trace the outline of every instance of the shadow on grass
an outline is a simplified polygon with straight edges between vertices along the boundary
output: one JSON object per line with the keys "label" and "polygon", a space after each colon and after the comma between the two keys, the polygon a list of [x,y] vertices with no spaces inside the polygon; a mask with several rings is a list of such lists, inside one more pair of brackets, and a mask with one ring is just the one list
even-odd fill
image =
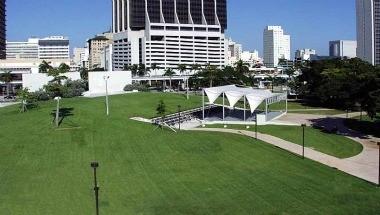
{"label": "shadow on grass", "polygon": [[351,129],[362,133],[365,134],[374,136],[380,138],[380,118],[378,117],[371,121],[369,120],[350,119],[346,119],[344,122],[345,125]]}
{"label": "shadow on grass", "polygon": [[325,118],[309,120],[312,122],[312,127],[321,131],[322,132],[330,134],[335,134],[342,135],[355,138],[357,137],[363,139],[368,139],[368,137],[366,133],[359,131],[356,130],[346,126],[345,123],[346,119],[342,118],[329,117]]}
{"label": "shadow on grass", "polygon": [[[65,119],[66,118],[74,115],[73,112],[74,108],[60,108],[59,113],[59,117],[58,121],[59,119],[58,125],[61,125],[62,123]],[[53,110],[51,113],[52,118],[53,116],[53,120],[52,122],[54,123],[56,119],[56,110]]]}

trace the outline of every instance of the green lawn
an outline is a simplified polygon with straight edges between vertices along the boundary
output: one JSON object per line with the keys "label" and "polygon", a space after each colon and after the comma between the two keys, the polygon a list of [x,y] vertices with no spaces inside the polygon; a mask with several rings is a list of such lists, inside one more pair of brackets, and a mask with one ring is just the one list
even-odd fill
{"label": "green lawn", "polygon": [[100,214],[306,214],[377,214],[380,209],[380,190],[373,185],[335,170],[309,160],[302,160],[295,156],[264,143],[238,135],[217,133],[189,132],[172,133],[168,131],[154,130],[154,126],[130,120],[131,116],[141,116],[150,117],[155,115],[155,109],[159,99],[163,98],[170,110],[175,111],[178,103],[185,107],[198,106],[199,98],[193,98],[190,102],[186,102],[183,96],[144,93],[110,97],[111,114],[108,119],[104,113],[104,98],[90,99],[80,98],[63,100],[62,105],[66,108],[72,108],[72,115],[63,120],[62,129],[57,130],[52,126],[50,113],[54,108],[55,102],[42,103],[39,107],[24,114],[20,114],[16,106],[0,109],[0,214],[25,215],[55,214],[62,215],[94,214],[93,181],[90,162],[96,160],[100,162],[98,173],[100,188]]}
{"label": "green lawn", "polygon": [[[363,149],[362,145],[350,139],[340,135],[326,133],[319,130],[308,126],[305,130],[305,146],[330,155],[340,158],[346,158],[354,156],[360,153]],[[290,126],[268,125],[258,127],[258,132],[271,135],[280,138],[297,144],[302,145],[302,128],[298,126]],[[242,125],[229,125],[228,128],[233,129],[237,129],[246,130],[246,126]],[[224,125],[209,125],[206,127],[213,127],[222,128]],[[254,126],[250,126],[249,130],[254,131]]]}

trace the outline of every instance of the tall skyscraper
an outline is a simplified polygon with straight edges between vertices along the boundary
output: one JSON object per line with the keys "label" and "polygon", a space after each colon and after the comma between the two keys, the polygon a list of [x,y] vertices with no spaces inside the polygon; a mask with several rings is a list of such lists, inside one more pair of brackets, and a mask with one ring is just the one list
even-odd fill
{"label": "tall skyscraper", "polygon": [[225,38],[224,32],[227,27],[227,15],[226,0],[113,0],[113,22],[114,42],[113,53],[114,69],[118,70],[122,69],[124,65],[139,64],[144,64],[148,67],[155,63],[161,68],[175,68],[179,64],[197,64],[204,65],[209,63],[220,67],[225,65],[227,60],[227,42]]}
{"label": "tall skyscraper", "polygon": [[264,64],[269,67],[277,67],[279,62],[279,59],[283,59],[290,60],[291,55],[290,52],[290,35],[285,35],[283,30],[281,26],[267,26],[267,27],[264,31]]}
{"label": "tall skyscraper", "polygon": [[5,59],[6,57],[6,15],[5,0],[0,0],[0,59]]}
{"label": "tall skyscraper", "polygon": [[363,60],[367,61],[374,65],[380,65],[380,0],[356,0],[357,24],[357,56]]}

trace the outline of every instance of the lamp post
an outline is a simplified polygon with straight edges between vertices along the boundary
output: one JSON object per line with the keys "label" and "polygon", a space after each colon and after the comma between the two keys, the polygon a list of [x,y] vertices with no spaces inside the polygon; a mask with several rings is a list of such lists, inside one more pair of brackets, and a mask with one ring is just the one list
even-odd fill
{"label": "lamp post", "polygon": [[60,103],[61,97],[56,97],[53,99],[57,101],[56,112],[55,120],[56,124],[56,127],[59,127],[59,117],[60,107]]}
{"label": "lamp post", "polygon": [[181,130],[181,105],[178,105],[178,118],[179,130]]}
{"label": "lamp post", "polygon": [[108,117],[109,115],[109,105],[108,90],[108,81],[110,77],[109,76],[105,76],[102,78],[104,78],[106,86],[106,113]]}
{"label": "lamp post", "polygon": [[95,161],[93,162],[91,162],[91,167],[93,168],[94,172],[94,187],[95,197],[96,211],[96,215],[99,215],[99,201],[98,199],[99,195],[98,197],[99,188],[97,182],[96,168],[100,167],[99,166],[99,163]]}
{"label": "lamp post", "polygon": [[303,132],[302,143],[302,156],[303,160],[305,158],[304,154],[305,155],[304,151],[305,153],[305,130],[306,124],[302,124],[302,126],[301,124]]}
{"label": "lamp post", "polygon": [[380,187],[380,142],[377,143],[379,150],[378,157],[379,155],[378,162],[378,166],[379,164],[378,169],[378,187]]}

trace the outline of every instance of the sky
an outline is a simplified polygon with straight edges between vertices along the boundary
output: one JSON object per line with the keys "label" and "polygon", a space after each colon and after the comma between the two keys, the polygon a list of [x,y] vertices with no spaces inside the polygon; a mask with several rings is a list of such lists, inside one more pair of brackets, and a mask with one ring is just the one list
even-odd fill
{"label": "sky", "polygon": [[[296,49],[309,48],[316,49],[319,55],[328,55],[328,41],[343,39],[356,40],[355,0],[238,0],[228,0],[228,25],[227,36],[243,45],[243,50],[251,50],[258,49],[261,56],[263,48],[263,31],[266,25],[281,25],[287,34],[291,35],[292,55]],[[71,47],[83,47],[86,40],[96,34],[109,30],[111,26],[111,0],[7,0],[7,41],[23,41],[32,36],[39,37],[54,35],[61,35],[70,37]]]}

